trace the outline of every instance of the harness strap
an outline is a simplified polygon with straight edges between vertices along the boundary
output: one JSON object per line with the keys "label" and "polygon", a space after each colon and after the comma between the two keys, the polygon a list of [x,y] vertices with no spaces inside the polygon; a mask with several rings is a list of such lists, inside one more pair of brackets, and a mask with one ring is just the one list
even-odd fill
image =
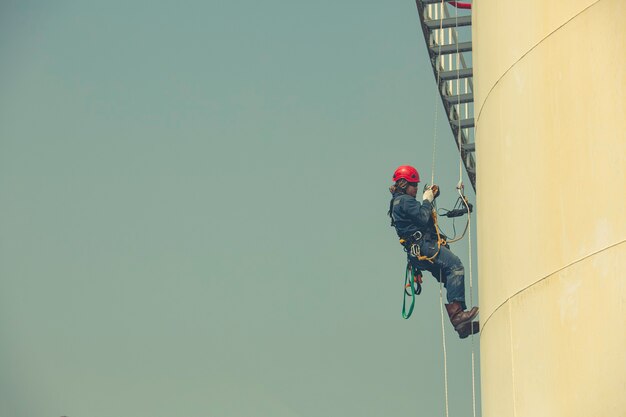
{"label": "harness strap", "polygon": [[[408,260],[405,273],[405,284],[403,302],[402,313],[403,319],[409,319],[414,309],[415,301],[415,295],[419,295],[422,291],[421,282],[421,275],[420,271],[414,269]],[[406,308],[406,304],[407,296],[411,297],[411,303],[408,312]],[[407,290],[410,286],[410,292]]]}
{"label": "harness strap", "polygon": [[419,247],[418,245],[414,244],[411,247],[411,252],[418,260],[423,261],[427,261],[434,265],[434,260],[440,252],[441,245],[445,246],[447,243],[446,237],[443,237],[438,226],[437,213],[433,208],[432,213],[432,217],[437,236],[437,251],[430,257],[420,254]]}
{"label": "harness strap", "polygon": [[388,214],[391,220],[391,226],[394,227],[395,227],[395,222],[393,218],[392,211],[393,213],[393,205],[395,198],[396,197],[392,197],[392,198],[390,201]]}

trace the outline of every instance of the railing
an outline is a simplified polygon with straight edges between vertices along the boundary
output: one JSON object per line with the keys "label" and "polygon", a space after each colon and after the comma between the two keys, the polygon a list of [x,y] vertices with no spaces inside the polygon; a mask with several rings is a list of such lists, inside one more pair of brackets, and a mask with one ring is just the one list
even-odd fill
{"label": "railing", "polygon": [[422,30],[429,53],[431,63],[440,94],[455,141],[472,186],[476,191],[476,168],[474,134],[473,71],[471,65],[471,53],[472,49],[471,34],[471,10],[467,10],[455,8],[440,0],[416,0],[416,4],[420,18]]}

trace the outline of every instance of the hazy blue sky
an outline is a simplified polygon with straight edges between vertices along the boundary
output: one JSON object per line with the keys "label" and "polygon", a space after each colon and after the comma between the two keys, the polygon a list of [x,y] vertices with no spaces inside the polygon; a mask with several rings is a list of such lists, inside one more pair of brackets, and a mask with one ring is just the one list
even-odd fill
{"label": "hazy blue sky", "polygon": [[[445,415],[438,287],[429,275],[412,319],[401,318],[402,286],[405,258],[387,218],[391,174],[398,164],[412,163],[430,182],[435,88],[413,1],[195,1],[179,2],[129,1],[2,1],[0,20],[0,417],[146,417],[177,416],[360,417]],[[470,342],[457,339],[446,318],[451,416],[471,416]],[[454,204],[459,162],[449,129],[440,116],[436,179],[443,189],[440,208]],[[453,247],[467,265],[467,244]]]}

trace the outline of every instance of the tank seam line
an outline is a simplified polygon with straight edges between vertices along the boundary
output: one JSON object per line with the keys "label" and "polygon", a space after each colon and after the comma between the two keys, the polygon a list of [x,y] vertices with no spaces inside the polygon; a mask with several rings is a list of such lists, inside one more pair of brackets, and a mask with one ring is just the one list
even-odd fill
{"label": "tank seam line", "polygon": [[481,325],[481,333],[484,331],[487,325],[490,320],[498,310],[506,304],[512,299],[521,293],[541,282],[570,267],[600,253],[620,245],[626,243],[626,239],[623,240],[605,247],[601,249],[584,256],[550,273],[536,281],[521,289],[509,297],[496,308],[493,311]]}
{"label": "tank seam line", "polygon": [[597,1],[588,6],[584,9],[579,12],[563,23],[552,31],[534,45],[521,56],[500,76],[492,86],[483,101],[476,118],[476,124],[480,119],[481,115],[486,102],[492,92],[499,83],[510,71],[515,66],[531,52],[538,46],[555,33],[574,19],[579,16],[590,8],[598,4],[601,0],[597,0]]}

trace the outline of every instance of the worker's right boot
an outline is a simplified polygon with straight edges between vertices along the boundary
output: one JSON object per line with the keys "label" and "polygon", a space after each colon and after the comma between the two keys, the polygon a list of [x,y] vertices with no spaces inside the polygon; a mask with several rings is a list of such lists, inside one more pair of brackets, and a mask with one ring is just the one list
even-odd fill
{"label": "worker's right boot", "polygon": [[472,321],[478,313],[478,307],[474,307],[468,311],[464,311],[460,303],[456,301],[445,305],[451,323],[455,329],[459,326],[465,323]]}
{"label": "worker's right boot", "polygon": [[479,333],[480,329],[479,322],[477,321],[473,321],[475,322],[467,322],[462,324],[455,328],[461,339],[467,338],[470,335]]}

